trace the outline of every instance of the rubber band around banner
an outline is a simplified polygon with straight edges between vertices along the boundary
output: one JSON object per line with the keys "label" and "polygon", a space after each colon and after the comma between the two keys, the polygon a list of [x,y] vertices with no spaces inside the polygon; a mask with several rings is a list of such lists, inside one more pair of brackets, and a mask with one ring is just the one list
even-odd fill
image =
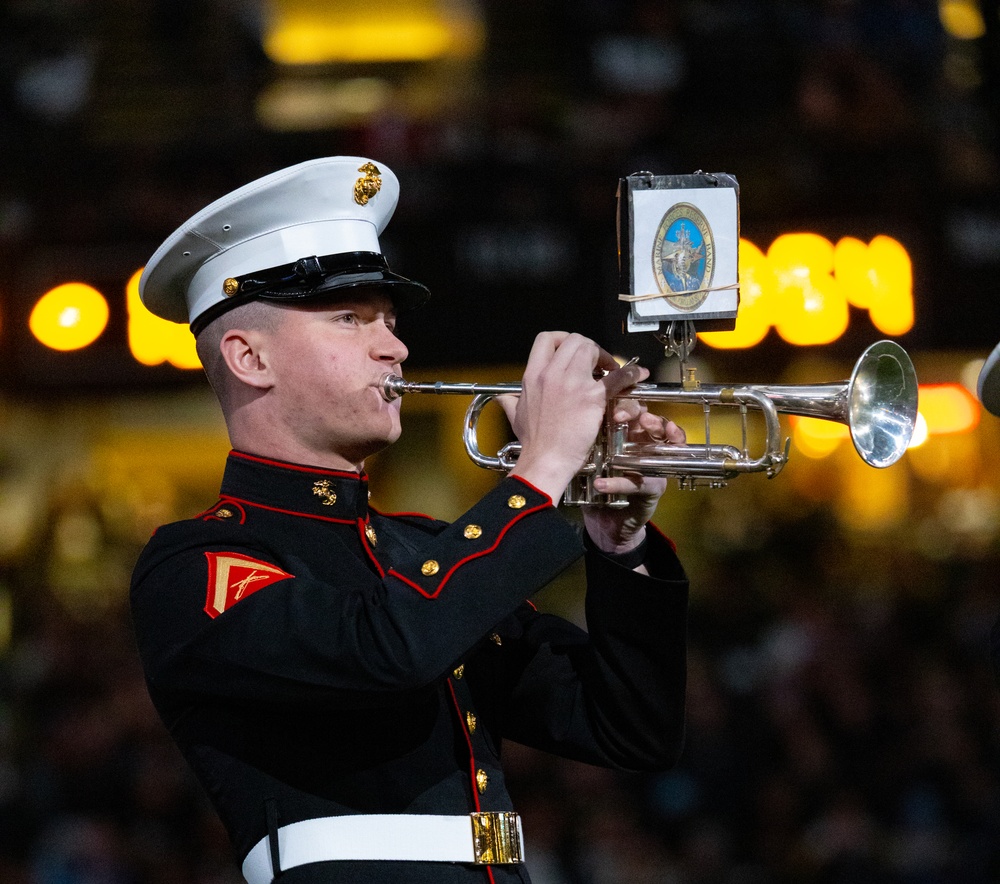
{"label": "rubber band around banner", "polygon": [[731,290],[738,288],[738,282],[730,285],[677,292],[673,291],[663,293],[636,295],[618,294],[618,300],[626,302],[634,302],[706,293]]}

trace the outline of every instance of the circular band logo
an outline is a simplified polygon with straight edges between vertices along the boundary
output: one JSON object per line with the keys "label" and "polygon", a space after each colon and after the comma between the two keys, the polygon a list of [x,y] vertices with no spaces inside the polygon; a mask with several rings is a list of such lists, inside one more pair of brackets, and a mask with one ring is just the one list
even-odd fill
{"label": "circular band logo", "polygon": [[652,257],[654,274],[659,290],[670,304],[678,310],[690,311],[699,307],[707,297],[714,273],[714,241],[711,229],[703,213],[694,205],[681,202],[671,207],[661,221],[654,239]]}

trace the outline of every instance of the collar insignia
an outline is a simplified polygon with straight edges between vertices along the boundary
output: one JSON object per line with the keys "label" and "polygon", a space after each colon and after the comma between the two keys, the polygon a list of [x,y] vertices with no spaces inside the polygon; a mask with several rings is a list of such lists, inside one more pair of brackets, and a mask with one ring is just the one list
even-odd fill
{"label": "collar insignia", "polygon": [[313,487],[313,494],[323,498],[322,504],[325,506],[333,506],[336,502],[337,496],[331,484],[328,480],[324,479],[314,482]]}

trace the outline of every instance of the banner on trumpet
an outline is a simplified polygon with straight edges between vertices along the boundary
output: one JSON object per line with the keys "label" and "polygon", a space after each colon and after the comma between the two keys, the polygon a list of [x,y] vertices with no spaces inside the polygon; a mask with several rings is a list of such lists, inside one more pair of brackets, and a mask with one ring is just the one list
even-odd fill
{"label": "banner on trumpet", "polygon": [[724,173],[696,173],[688,175],[655,175],[649,172],[638,172],[620,180],[618,191],[618,239],[620,286],[619,299],[630,304],[626,325],[628,332],[658,332],[662,323],[693,322],[700,331],[721,331],[734,329],[739,301],[738,270],[739,229],[739,186],[734,176]]}

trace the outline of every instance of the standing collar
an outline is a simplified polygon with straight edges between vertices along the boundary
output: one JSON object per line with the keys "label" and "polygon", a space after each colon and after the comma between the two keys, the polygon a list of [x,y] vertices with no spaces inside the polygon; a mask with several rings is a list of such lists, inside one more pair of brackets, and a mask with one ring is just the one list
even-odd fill
{"label": "standing collar", "polygon": [[334,521],[355,523],[357,519],[368,520],[368,483],[366,474],[326,469],[270,459],[233,450],[229,454],[222,483],[221,494],[223,498],[291,514]]}

